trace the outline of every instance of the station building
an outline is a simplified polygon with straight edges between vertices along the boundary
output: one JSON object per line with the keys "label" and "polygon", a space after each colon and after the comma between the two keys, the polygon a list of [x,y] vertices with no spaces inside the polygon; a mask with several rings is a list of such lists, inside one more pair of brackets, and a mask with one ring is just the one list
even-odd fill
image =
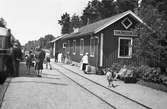
{"label": "station building", "polygon": [[96,22],[91,24],[89,24],[80,28],[76,31],[70,34],[66,34],[62,36],[58,37],[54,40],[52,41],[54,44],[54,51],[61,52],[66,56],[70,57],[71,61],[75,63],[80,63],[82,56],[86,53],[88,53],[89,59],[89,63],[92,68],[101,67],[111,66],[113,63],[122,61],[122,60],[128,64],[132,63],[133,55],[132,57],[133,49],[133,45],[134,41],[133,40],[138,37],[137,32],[136,34],[135,27],[139,24],[144,24],[144,23],[136,14],[131,11],[127,11],[116,15]]}

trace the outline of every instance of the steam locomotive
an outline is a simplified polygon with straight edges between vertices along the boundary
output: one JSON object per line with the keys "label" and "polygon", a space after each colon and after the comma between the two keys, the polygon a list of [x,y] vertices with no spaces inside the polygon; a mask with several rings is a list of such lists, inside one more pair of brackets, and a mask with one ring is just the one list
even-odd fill
{"label": "steam locomotive", "polygon": [[11,63],[13,63],[12,56],[12,47],[13,41],[12,41],[14,38],[11,33],[10,30],[10,29],[2,27],[0,27],[0,84],[3,84],[7,77],[8,76],[14,71],[13,68],[14,70],[14,65]]}

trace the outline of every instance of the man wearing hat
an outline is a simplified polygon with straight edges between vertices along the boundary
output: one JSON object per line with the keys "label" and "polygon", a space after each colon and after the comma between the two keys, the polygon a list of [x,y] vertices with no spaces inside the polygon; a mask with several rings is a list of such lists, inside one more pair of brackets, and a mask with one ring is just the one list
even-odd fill
{"label": "man wearing hat", "polygon": [[22,57],[22,53],[18,43],[15,42],[13,48],[13,57],[14,71],[14,76],[18,76],[19,74],[19,64]]}

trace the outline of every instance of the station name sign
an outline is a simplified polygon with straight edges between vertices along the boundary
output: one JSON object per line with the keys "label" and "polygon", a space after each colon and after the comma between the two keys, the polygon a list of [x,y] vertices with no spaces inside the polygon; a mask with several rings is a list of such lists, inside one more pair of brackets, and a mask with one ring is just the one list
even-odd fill
{"label": "station name sign", "polygon": [[114,36],[137,36],[137,33],[134,31],[120,30],[114,30]]}

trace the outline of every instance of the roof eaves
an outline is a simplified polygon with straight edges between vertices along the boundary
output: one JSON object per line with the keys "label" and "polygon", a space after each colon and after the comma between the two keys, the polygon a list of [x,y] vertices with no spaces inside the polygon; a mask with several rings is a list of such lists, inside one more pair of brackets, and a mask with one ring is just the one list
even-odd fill
{"label": "roof eaves", "polygon": [[70,35],[67,37],[62,38],[64,39],[68,39],[72,38],[81,37],[85,35],[85,36],[88,35],[92,35],[93,33],[94,32],[90,32],[88,33],[84,33],[78,34]]}
{"label": "roof eaves", "polygon": [[50,41],[52,43],[58,40],[63,38],[64,37],[68,35],[69,34],[64,34],[64,35],[56,37],[54,40]]}
{"label": "roof eaves", "polygon": [[59,36],[54,39],[55,40],[49,41],[52,43],[58,40],[59,38],[60,40],[60,36]]}
{"label": "roof eaves", "polygon": [[122,15],[115,19],[110,21],[110,22],[105,23],[105,24],[98,28],[94,31],[95,34],[99,32],[105,28],[119,20],[129,14],[130,14],[135,17],[138,21],[144,24],[144,22],[135,14],[130,10],[127,11],[123,13],[122,14]]}

